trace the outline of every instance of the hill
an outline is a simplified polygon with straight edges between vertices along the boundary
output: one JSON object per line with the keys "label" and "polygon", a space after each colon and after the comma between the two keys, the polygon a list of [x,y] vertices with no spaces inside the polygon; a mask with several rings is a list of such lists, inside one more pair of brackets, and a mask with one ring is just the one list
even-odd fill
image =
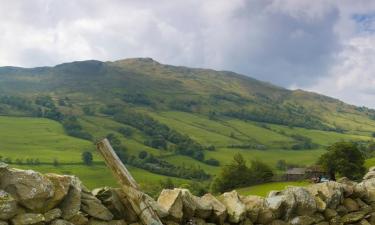
{"label": "hill", "polygon": [[[5,67],[0,68],[0,110],[2,126],[0,132],[8,140],[0,145],[0,151],[3,158],[11,158],[14,163],[25,163],[27,158],[38,158],[41,162],[36,167],[43,171],[46,167],[61,171],[67,170],[78,175],[85,173],[79,171],[90,171],[89,167],[81,165],[80,152],[85,151],[94,151],[93,144],[97,139],[108,136],[117,151],[124,161],[136,171],[140,171],[140,177],[163,179],[167,176],[181,183],[191,180],[205,180],[214,175],[238,152],[242,153],[247,160],[260,159],[275,168],[277,161],[284,160],[290,164],[308,165],[314,163],[327,145],[342,140],[370,141],[375,130],[375,111],[364,107],[357,107],[329,97],[301,90],[289,90],[242,75],[233,72],[165,65],[148,58],[136,58],[112,62],[86,61],[67,63],[51,67],[29,68]],[[98,163],[91,168],[93,176],[86,180],[95,186],[95,174],[102,170],[100,158],[94,153],[94,161]],[[33,151],[18,147],[20,142],[32,146]],[[55,159],[61,164],[60,168],[53,165]],[[109,185],[113,181],[105,180]],[[70,162],[70,166],[62,165]]]}

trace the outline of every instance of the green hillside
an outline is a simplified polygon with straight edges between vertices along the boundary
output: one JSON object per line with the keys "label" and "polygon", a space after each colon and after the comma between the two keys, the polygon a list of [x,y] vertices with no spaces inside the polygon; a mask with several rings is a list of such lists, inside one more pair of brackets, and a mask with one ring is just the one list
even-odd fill
{"label": "green hillside", "polygon": [[[282,88],[231,72],[163,65],[151,59],[129,59],[113,62],[87,61],[62,64],[54,67],[34,68],[30,69],[9,67],[0,68],[0,150],[0,157],[21,167],[37,169],[43,172],[52,171],[78,174],[89,186],[114,185],[113,181],[99,156],[95,153],[94,142],[106,136],[110,137],[115,149],[129,167],[137,180],[144,186],[157,183],[169,177],[176,183],[185,184],[193,180],[209,180],[219,172],[221,167],[229,162],[235,153],[240,153],[249,161],[256,159],[263,161],[276,169],[276,161],[283,160],[290,164],[305,165],[314,164],[328,145],[341,140],[372,141],[375,130],[375,110],[349,105],[335,99],[321,95],[300,90],[293,91]],[[81,155],[83,151],[94,152],[94,165],[88,166],[82,164]],[[367,165],[372,165],[375,160],[369,159]],[[31,163],[37,159],[38,163]]]}

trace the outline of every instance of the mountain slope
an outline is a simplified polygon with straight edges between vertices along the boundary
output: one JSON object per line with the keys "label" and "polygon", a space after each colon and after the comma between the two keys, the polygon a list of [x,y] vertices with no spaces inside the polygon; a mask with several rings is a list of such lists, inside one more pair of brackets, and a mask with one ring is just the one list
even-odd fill
{"label": "mountain slope", "polygon": [[[358,107],[346,104],[336,99],[302,90],[289,90],[232,72],[164,65],[148,58],[137,58],[110,62],[102,62],[94,60],[61,64],[54,67],[27,68],[4,67],[0,68],[0,114],[10,116],[28,116],[49,118],[61,123],[68,134],[93,141],[109,135],[116,144],[119,152],[123,152],[124,161],[135,167],[139,167],[155,173],[190,179],[202,179],[206,174],[213,175],[237,152],[244,154],[248,160],[258,158],[274,167],[279,159],[283,159],[289,162],[307,165],[314,163],[327,145],[340,140],[372,140],[372,135],[375,130],[375,111],[364,107]],[[19,151],[20,157],[25,152]],[[55,146],[51,146],[52,153]]]}

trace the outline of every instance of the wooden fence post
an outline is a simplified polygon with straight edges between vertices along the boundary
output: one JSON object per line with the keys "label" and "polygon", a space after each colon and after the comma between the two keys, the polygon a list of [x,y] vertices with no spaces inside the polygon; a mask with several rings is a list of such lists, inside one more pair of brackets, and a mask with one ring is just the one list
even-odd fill
{"label": "wooden fence post", "polygon": [[150,205],[146,200],[145,193],[141,192],[138,185],[130,173],[126,168],[117,155],[111,146],[108,140],[105,138],[96,144],[97,149],[103,157],[106,164],[108,166],[120,185],[121,188],[128,199],[133,209],[137,214],[140,220],[143,225],[162,225],[162,223]]}

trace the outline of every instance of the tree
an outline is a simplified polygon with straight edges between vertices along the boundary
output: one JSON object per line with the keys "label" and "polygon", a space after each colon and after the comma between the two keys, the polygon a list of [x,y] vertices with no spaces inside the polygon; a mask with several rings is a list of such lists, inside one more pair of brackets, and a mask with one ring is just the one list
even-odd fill
{"label": "tree", "polygon": [[362,152],[358,148],[356,144],[351,142],[338,142],[328,147],[328,151],[320,157],[320,163],[327,171],[330,175],[333,180],[336,174],[343,176],[356,180],[361,178],[365,172],[364,161],[365,163],[365,158]]}
{"label": "tree", "polygon": [[92,165],[93,157],[92,153],[88,151],[86,151],[81,154],[81,158],[84,164],[90,166],[88,165]]}
{"label": "tree", "polygon": [[140,153],[139,151],[138,157],[141,159],[145,159],[148,155],[149,154],[145,151],[141,151]]}

